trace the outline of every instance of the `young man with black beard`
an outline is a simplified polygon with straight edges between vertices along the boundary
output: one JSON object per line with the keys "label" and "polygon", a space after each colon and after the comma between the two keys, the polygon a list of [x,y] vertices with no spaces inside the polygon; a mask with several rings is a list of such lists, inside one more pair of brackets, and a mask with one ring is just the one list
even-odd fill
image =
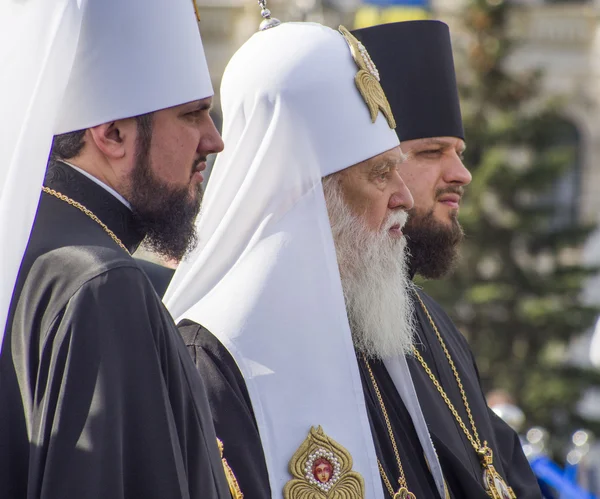
{"label": "young man with black beard", "polygon": [[[404,232],[407,238],[411,276],[418,274],[429,279],[440,279],[452,268],[463,233],[457,217],[461,198],[472,177],[461,161],[465,145],[448,27],[436,21],[418,21],[378,26],[354,31],[370,52],[380,72],[381,82],[399,123],[396,131],[407,159],[398,170],[415,198]],[[440,306],[422,290],[414,289],[413,301],[417,324],[415,349],[408,358],[411,374],[445,475],[451,490],[456,497],[541,498],[541,493],[514,431],[488,408],[480,384],[476,364],[467,342]],[[385,380],[385,372],[378,372],[383,392],[393,393],[393,388]],[[486,462],[490,462],[497,474],[491,485],[487,480],[492,474]],[[512,491],[501,485],[496,492],[494,484],[504,482]],[[395,402],[391,398],[387,401],[393,407]]]}
{"label": "young man with black beard", "polygon": [[[194,242],[194,219],[200,206],[202,174],[207,154],[221,151],[224,145],[209,115],[213,93],[192,0],[94,0],[52,5],[47,26],[61,26],[49,45],[36,47],[51,54],[41,71],[42,96],[31,97],[31,106],[46,98],[48,108],[61,101],[45,137],[37,127],[27,147],[44,149],[43,165],[21,160],[28,155],[16,143],[14,156],[8,155],[8,166],[18,180],[3,178],[2,197],[29,184],[39,204],[11,297],[0,361],[0,490],[4,498],[182,498],[226,498],[230,495],[203,383],[168,312],[131,255],[144,238],[159,252],[171,258],[181,258]],[[20,6],[27,11],[11,11],[19,21],[35,19],[40,4]],[[50,154],[43,185],[27,182],[45,167]],[[71,43],[77,44],[72,61],[63,60]]]}

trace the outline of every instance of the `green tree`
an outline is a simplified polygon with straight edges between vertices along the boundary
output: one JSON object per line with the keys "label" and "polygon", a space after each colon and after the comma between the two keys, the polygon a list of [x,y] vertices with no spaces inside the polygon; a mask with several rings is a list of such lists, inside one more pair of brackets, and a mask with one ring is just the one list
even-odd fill
{"label": "green tree", "polygon": [[447,279],[422,283],[425,289],[444,304],[459,328],[467,336],[477,359],[484,389],[503,388],[510,392],[527,415],[529,424],[542,424],[555,435],[564,434],[582,424],[575,413],[575,406],[584,388],[600,381],[596,374],[563,364],[564,355],[568,341],[592,325],[599,310],[582,304],[580,294],[583,283],[596,270],[582,267],[578,262],[578,250],[593,228],[576,222],[576,215],[555,204],[554,188],[577,160],[577,150],[572,146],[573,130],[560,116],[560,102],[541,99],[542,74],[538,72],[516,75],[506,71],[506,60],[514,45],[507,32],[507,17],[512,6],[497,0],[470,0],[462,17],[470,41],[462,56],[465,68],[459,64],[459,78],[467,143],[465,162],[473,174],[473,181],[467,189],[460,215],[466,236],[455,272]]}

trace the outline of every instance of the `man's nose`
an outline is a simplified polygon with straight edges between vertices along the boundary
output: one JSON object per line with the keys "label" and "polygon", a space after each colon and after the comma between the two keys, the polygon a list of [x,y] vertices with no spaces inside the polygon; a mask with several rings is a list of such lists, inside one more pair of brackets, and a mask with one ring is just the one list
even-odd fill
{"label": "man's nose", "polygon": [[400,208],[406,211],[411,209],[414,205],[414,201],[413,197],[408,188],[398,173],[395,173],[395,189],[389,200],[388,205],[389,209],[396,209]]}
{"label": "man's nose", "polygon": [[465,186],[471,182],[472,176],[468,169],[464,165],[457,153],[451,159],[447,160],[444,171],[444,181],[449,184]]}
{"label": "man's nose", "polygon": [[207,126],[207,128],[200,139],[197,149],[198,154],[204,156],[211,154],[222,152],[224,148],[224,144],[221,136],[216,128],[211,118],[210,122]]}

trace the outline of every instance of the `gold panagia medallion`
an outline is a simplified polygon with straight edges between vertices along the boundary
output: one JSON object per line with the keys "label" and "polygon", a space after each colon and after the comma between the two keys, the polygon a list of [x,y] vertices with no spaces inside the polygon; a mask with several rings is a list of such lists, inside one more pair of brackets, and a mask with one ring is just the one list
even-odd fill
{"label": "gold panagia medallion", "polygon": [[349,452],[343,447],[325,434],[322,428],[311,427],[308,436],[295,453],[289,463],[290,474],[294,477],[284,487],[283,494],[285,499],[363,499],[365,494],[363,477],[357,472],[352,471],[353,460]]}
{"label": "gold panagia medallion", "polygon": [[487,442],[484,442],[484,445],[478,452],[483,469],[483,482],[487,493],[491,499],[517,499],[516,495],[511,487],[510,488],[499,473],[498,473],[493,465],[493,454],[491,449],[487,446]]}
{"label": "gold panagia medallion", "polygon": [[359,69],[355,77],[355,83],[369,110],[372,122],[375,123],[379,112],[381,110],[387,121],[390,128],[395,129],[396,125],[392,110],[384,91],[380,83],[380,78],[379,73],[365,46],[354,37],[345,27],[340,25],[338,30],[344,37],[350,48],[352,56]]}

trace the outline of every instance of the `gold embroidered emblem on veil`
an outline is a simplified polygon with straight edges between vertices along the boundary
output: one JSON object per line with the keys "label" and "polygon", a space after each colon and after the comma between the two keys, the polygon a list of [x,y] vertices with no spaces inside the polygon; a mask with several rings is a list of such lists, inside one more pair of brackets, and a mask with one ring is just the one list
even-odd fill
{"label": "gold embroidered emblem on veil", "polygon": [[352,470],[353,461],[349,452],[343,447],[325,434],[320,425],[318,428],[311,427],[308,436],[295,453],[289,463],[289,471],[294,478],[285,485],[283,495],[285,499],[363,499],[365,494],[363,477],[357,472]]}
{"label": "gold embroidered emblem on veil", "polygon": [[345,27],[340,25],[338,30],[344,37],[350,48],[352,56],[359,69],[355,77],[355,83],[369,110],[372,122],[375,123],[378,114],[381,109],[391,129],[396,129],[396,123],[389,103],[380,83],[379,73],[375,65],[367,51],[365,46],[354,37]]}

